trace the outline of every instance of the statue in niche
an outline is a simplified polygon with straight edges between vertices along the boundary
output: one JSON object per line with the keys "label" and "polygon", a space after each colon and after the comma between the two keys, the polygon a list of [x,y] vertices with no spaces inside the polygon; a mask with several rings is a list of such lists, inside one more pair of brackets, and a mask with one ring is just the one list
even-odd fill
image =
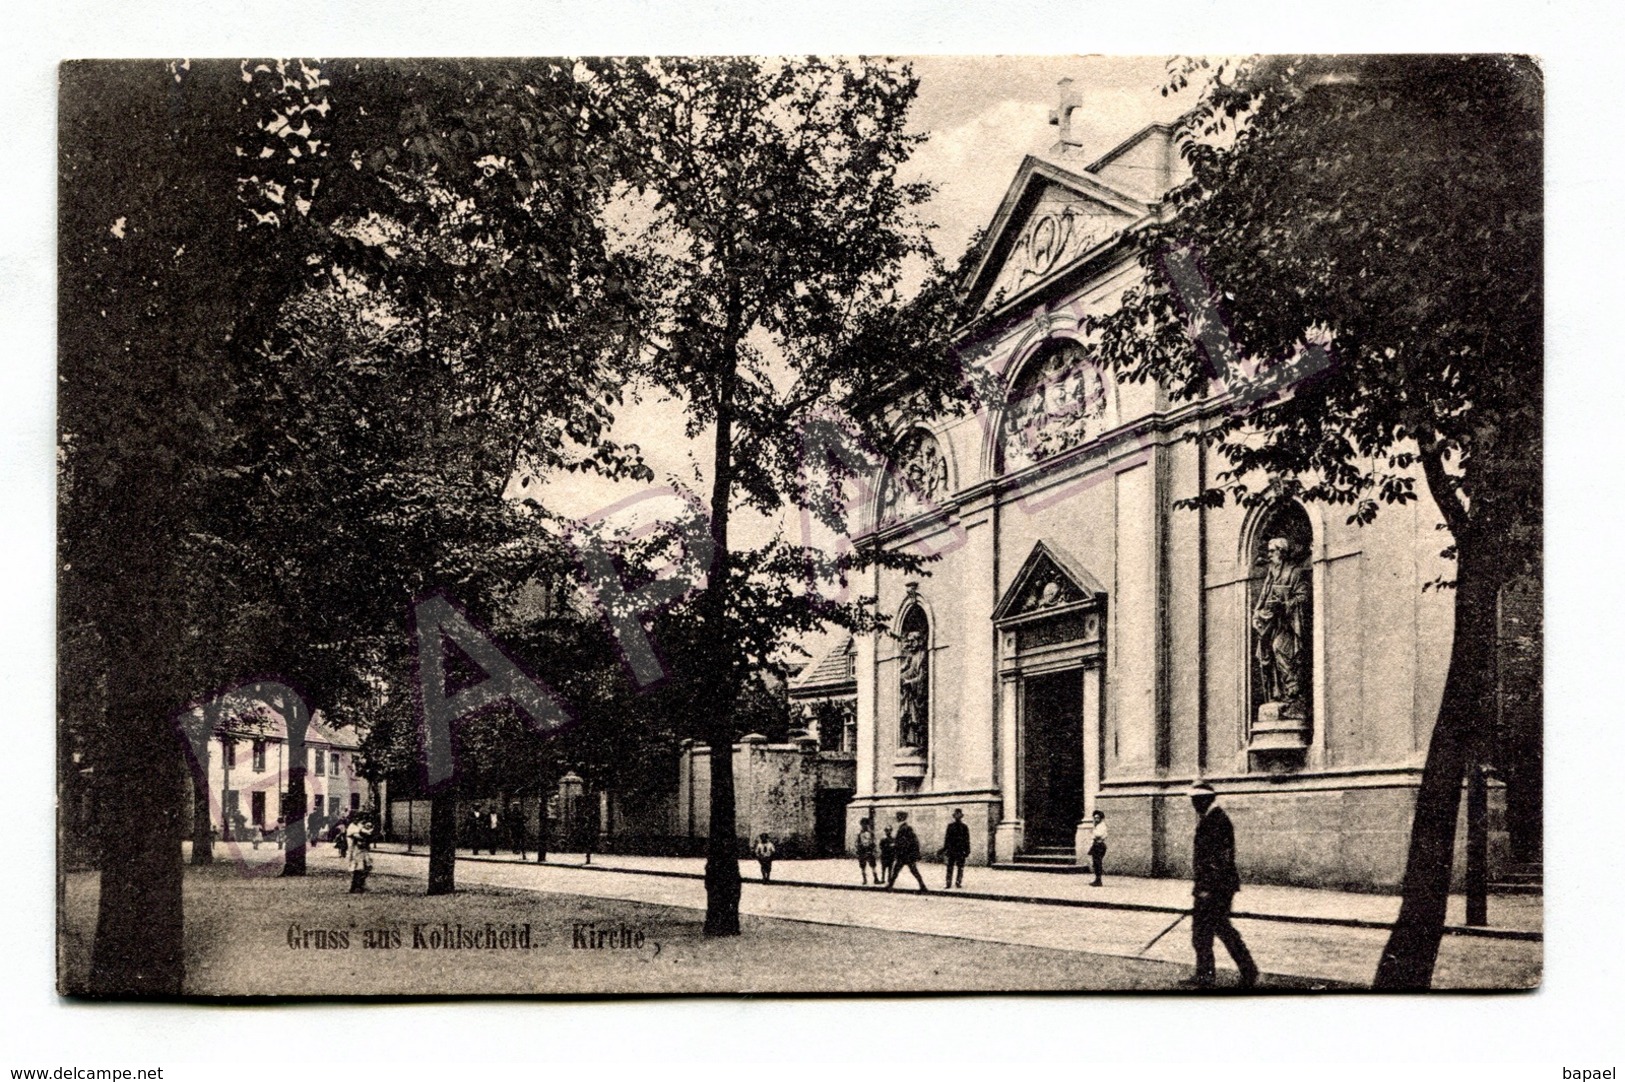
{"label": "statue in niche", "polygon": [[1262,702],[1280,704],[1279,717],[1306,720],[1305,690],[1307,683],[1307,666],[1311,632],[1310,570],[1293,559],[1292,544],[1284,538],[1274,537],[1267,542],[1267,567],[1252,611],[1252,626],[1255,636],[1255,657],[1258,667]]}
{"label": "statue in niche", "polygon": [[[900,661],[899,746],[924,750],[927,740],[928,702],[928,651],[925,631],[915,625],[904,631]],[[911,617],[909,624],[915,623]]]}

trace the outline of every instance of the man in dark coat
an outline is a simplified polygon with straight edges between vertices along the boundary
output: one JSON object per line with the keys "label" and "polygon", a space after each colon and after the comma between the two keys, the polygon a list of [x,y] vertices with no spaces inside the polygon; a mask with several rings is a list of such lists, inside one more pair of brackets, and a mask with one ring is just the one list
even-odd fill
{"label": "man in dark coat", "polygon": [[1195,831],[1193,853],[1193,878],[1192,943],[1196,958],[1196,972],[1188,983],[1210,989],[1215,981],[1214,937],[1223,943],[1240,972],[1239,988],[1248,989],[1256,986],[1259,972],[1240,934],[1230,920],[1233,897],[1241,888],[1236,863],[1233,825],[1224,810],[1216,806],[1216,793],[1208,783],[1199,781],[1192,785],[1189,794],[1199,818]]}
{"label": "man in dark coat", "polygon": [[962,888],[962,882],[964,867],[970,853],[971,843],[969,828],[963,821],[963,813],[961,809],[955,809],[952,814],[952,821],[947,825],[943,849],[946,863],[946,878],[945,889]]}
{"label": "man in dark coat", "polygon": [[511,803],[504,821],[508,832],[510,847],[523,861],[526,856],[526,844],[525,821],[522,806],[517,800]]}
{"label": "man in dark coat", "polygon": [[887,884],[887,889],[893,889],[902,869],[906,866],[916,880],[920,892],[927,892],[927,888],[917,868],[917,863],[920,857],[920,847],[917,835],[907,821],[908,812],[896,812],[898,826],[896,832],[894,862]]}

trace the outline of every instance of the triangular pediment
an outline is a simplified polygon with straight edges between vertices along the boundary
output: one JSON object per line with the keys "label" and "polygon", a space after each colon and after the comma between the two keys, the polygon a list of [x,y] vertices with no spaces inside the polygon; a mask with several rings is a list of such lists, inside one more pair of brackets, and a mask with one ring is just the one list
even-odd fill
{"label": "triangular pediment", "polygon": [[1034,547],[994,611],[993,620],[1000,623],[1040,617],[1071,610],[1099,605],[1105,598],[1105,590],[1097,581],[1060,550],[1040,540]]}
{"label": "triangular pediment", "polygon": [[1150,213],[1151,206],[1093,177],[1035,157],[1026,157],[990,226],[988,237],[965,295],[968,310],[986,311],[1025,293],[1060,274],[1134,222]]}

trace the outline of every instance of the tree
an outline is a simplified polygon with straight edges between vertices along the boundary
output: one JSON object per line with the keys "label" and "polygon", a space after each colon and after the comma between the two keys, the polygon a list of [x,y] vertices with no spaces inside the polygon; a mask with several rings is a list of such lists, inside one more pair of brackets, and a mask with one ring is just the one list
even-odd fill
{"label": "tree", "polygon": [[[319,68],[325,108],[303,139],[314,151],[256,179],[265,203],[257,227],[291,233],[310,253],[311,273],[245,377],[251,441],[233,523],[222,528],[249,581],[278,611],[277,663],[323,701],[360,693],[357,656],[385,657],[400,696],[414,678],[408,621],[415,599],[443,587],[479,619],[490,620],[508,590],[532,572],[534,521],[503,496],[515,470],[589,469],[638,476],[637,455],[603,439],[622,380],[617,358],[628,324],[614,262],[605,251],[595,210],[610,156],[598,134],[604,123],[571,63],[503,62],[331,62]],[[430,892],[454,888],[454,785],[433,797]],[[303,874],[302,850],[291,845],[285,874]],[[302,802],[299,779],[290,777],[290,801]]]}
{"label": "tree", "polygon": [[[1450,535],[1444,553],[1455,562],[1454,635],[1446,682],[1417,794],[1400,914],[1376,975],[1377,988],[1427,988],[1442,933],[1463,775],[1489,731],[1498,597],[1505,582],[1538,566],[1542,382],[1542,79],[1524,57],[1466,57],[1268,57],[1216,64],[1193,60],[1174,66],[1167,93],[1204,79],[1196,104],[1180,123],[1180,145],[1193,177],[1168,196],[1169,215],[1134,238],[1147,282],[1126,292],[1121,308],[1095,322],[1103,354],[1123,379],[1159,379],[1177,400],[1207,400],[1219,378],[1228,381],[1234,409],[1211,419],[1200,434],[1229,466],[1198,500],[1213,505],[1228,497],[1248,506],[1283,496],[1343,506],[1354,522],[1371,522],[1385,505],[1415,501],[1418,475]],[[1222,312],[1203,299],[1186,253],[1195,253],[1222,301]],[[1241,358],[1264,360],[1244,377]],[[1329,365],[1305,363],[1321,350]]]}
{"label": "tree", "polygon": [[[608,98],[618,103],[629,158],[624,243],[639,269],[636,286],[651,338],[644,378],[685,405],[691,438],[709,432],[712,449],[706,534],[709,562],[703,590],[693,604],[697,647],[693,667],[680,670],[715,762],[729,762],[738,729],[734,714],[746,667],[764,664],[789,630],[813,626],[819,617],[860,620],[862,605],[820,607],[798,583],[812,566],[819,575],[838,575],[851,566],[782,539],[756,552],[738,548],[729,529],[739,505],[770,516],[805,494],[806,424],[819,415],[851,416],[877,377],[850,347],[895,299],[904,260],[929,253],[915,212],[929,188],[900,181],[897,171],[919,140],[904,128],[917,83],[906,66],[881,61],[656,59],[593,65]],[[738,935],[739,872],[732,771],[711,771],[705,933]],[[900,360],[909,369],[927,367],[942,354],[924,351]]]}
{"label": "tree", "polygon": [[[90,990],[108,994],[178,994],[182,987],[179,745],[170,714],[247,672],[274,672],[326,704],[361,698],[379,639],[404,643],[408,603],[427,583],[465,588],[465,605],[487,607],[526,525],[501,496],[514,467],[636,469],[635,459],[598,439],[615,401],[614,338],[625,330],[592,204],[610,158],[593,150],[592,91],[569,65],[127,63],[63,67],[61,176],[60,621],[76,646],[63,680],[97,672],[106,708],[63,713],[88,729],[102,838],[102,888]],[[287,870],[301,870],[302,822],[291,820]],[[292,764],[289,799],[303,804],[303,763]]]}
{"label": "tree", "polygon": [[[180,845],[181,747],[169,717],[206,687],[199,674],[218,671],[236,647],[203,634],[193,619],[209,583],[195,574],[199,526],[208,519],[231,443],[229,354],[274,311],[280,253],[255,247],[238,228],[233,137],[243,125],[236,67],[125,62],[65,64],[61,70],[59,243],[59,624],[92,646],[93,658],[67,672],[99,671],[106,704],[83,732],[94,772],[101,889],[88,991],[111,995],[178,995],[183,974]],[[95,688],[63,686],[63,698],[97,693]]]}

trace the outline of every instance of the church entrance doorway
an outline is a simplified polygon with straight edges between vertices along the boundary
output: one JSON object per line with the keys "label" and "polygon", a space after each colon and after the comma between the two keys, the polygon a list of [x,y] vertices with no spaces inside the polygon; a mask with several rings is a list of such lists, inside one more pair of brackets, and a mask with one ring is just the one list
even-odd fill
{"label": "church entrance doorway", "polygon": [[1023,680],[1022,757],[1023,764],[1022,817],[1025,822],[1025,847],[1028,851],[1050,848],[1073,849],[1076,828],[1084,813],[1084,733],[1083,670],[1073,669],[1028,677]]}
{"label": "church entrance doorway", "polygon": [[1079,833],[1086,850],[1088,830],[1080,827],[1097,793],[1099,778],[1107,594],[1099,583],[1055,546],[1038,541],[993,613],[999,656],[999,780],[1004,799],[993,841],[997,859],[1040,864],[1076,864],[1080,856]]}

